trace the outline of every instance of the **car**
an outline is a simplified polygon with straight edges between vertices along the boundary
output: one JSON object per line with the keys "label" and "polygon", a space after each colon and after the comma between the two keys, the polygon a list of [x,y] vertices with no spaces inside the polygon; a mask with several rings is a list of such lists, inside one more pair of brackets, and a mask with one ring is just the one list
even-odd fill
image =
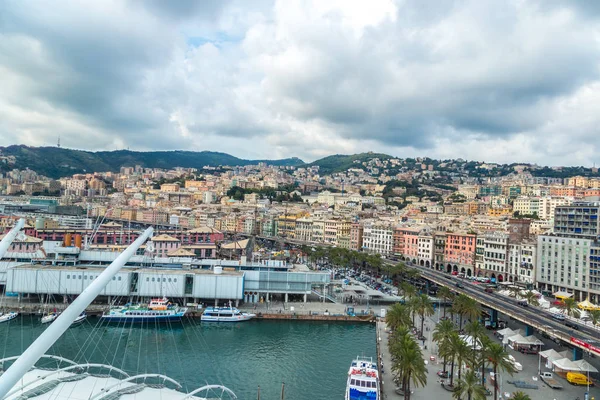
{"label": "car", "polygon": [[565,323],[565,326],[569,327],[576,330],[579,330],[579,326],[575,322],[567,320]]}
{"label": "car", "polygon": [[552,316],[552,318],[560,321],[564,321],[565,319],[565,318],[564,314],[558,313],[553,313]]}
{"label": "car", "polygon": [[463,286],[460,282],[456,282],[455,285],[457,288],[463,288]]}
{"label": "car", "polygon": [[526,299],[522,299],[517,301],[517,305],[524,307],[528,307],[528,301]]}
{"label": "car", "polygon": [[484,289],[485,292],[490,293],[494,293],[494,289],[489,287],[488,287]]}

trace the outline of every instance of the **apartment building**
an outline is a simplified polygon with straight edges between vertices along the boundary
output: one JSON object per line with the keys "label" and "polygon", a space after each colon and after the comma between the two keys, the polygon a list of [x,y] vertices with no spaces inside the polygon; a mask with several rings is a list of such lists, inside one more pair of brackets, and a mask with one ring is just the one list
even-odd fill
{"label": "apartment building", "polygon": [[528,239],[520,243],[509,243],[508,250],[508,273],[515,283],[521,283],[531,288],[535,281],[535,275],[537,259],[537,241]]}
{"label": "apartment building", "polygon": [[536,279],[539,288],[550,292],[565,291],[573,293],[575,300],[583,300],[588,298],[592,301],[597,301],[600,296],[598,261],[597,257],[598,241],[600,234],[600,223],[598,218],[600,214],[600,202],[575,202],[569,206],[556,206],[554,222],[553,234],[538,236],[538,256],[536,268]]}
{"label": "apartment building", "polygon": [[[513,277],[508,274],[508,268],[507,266],[509,235],[502,232],[489,232],[481,236],[479,243],[480,254],[479,255],[479,268],[477,272],[479,275],[488,276],[493,282],[512,281]],[[481,254],[481,248],[483,248],[483,254]]]}
{"label": "apartment building", "polygon": [[369,224],[364,227],[363,234],[363,249],[370,253],[378,253],[385,257],[393,255],[393,233],[394,231],[392,227],[380,224]]}
{"label": "apartment building", "polygon": [[427,232],[422,231],[418,236],[418,254],[417,256],[420,266],[431,267],[433,262],[434,256],[434,237]]}
{"label": "apartment building", "polygon": [[312,236],[313,228],[313,220],[309,218],[301,218],[296,220],[295,233],[295,237],[297,240],[306,241],[308,242],[313,241],[313,234]]}
{"label": "apartment building", "polygon": [[351,224],[350,233],[350,249],[354,250],[358,250],[362,249],[363,235],[363,226],[359,223],[356,222]]}
{"label": "apartment building", "polygon": [[447,233],[446,238],[446,242],[444,250],[444,262],[446,265],[446,272],[457,271],[470,275],[474,273],[475,261],[476,235],[468,233]]}

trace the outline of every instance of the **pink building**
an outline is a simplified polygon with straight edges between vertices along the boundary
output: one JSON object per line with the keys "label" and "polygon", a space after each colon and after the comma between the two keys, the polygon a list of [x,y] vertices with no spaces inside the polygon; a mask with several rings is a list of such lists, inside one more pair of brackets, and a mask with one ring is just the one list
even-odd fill
{"label": "pink building", "polygon": [[[446,238],[446,242],[444,252],[444,262],[448,265],[446,266],[447,272],[456,271],[462,272],[471,275],[474,269],[475,261],[476,239],[476,235],[464,233],[447,233]],[[470,268],[471,274],[467,273]]]}
{"label": "pink building", "polygon": [[173,252],[179,248],[181,244],[180,240],[171,236],[164,234],[152,237],[151,240],[154,246],[155,250],[154,254],[159,257],[167,257],[169,253]]}

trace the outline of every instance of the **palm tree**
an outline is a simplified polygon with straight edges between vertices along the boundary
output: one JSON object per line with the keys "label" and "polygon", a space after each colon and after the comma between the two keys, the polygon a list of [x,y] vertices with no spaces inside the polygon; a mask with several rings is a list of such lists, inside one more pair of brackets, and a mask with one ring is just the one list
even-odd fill
{"label": "palm tree", "polygon": [[[450,301],[454,298],[454,294],[453,293],[448,287],[444,286],[443,286],[438,290],[437,295],[437,297],[441,299],[446,303]],[[444,311],[443,316],[445,319],[446,315],[446,307],[444,307]]]}
{"label": "palm tree", "polygon": [[510,362],[508,358],[508,354],[501,344],[497,343],[490,343],[484,350],[485,356],[493,366],[493,370],[494,376],[496,380],[494,386],[494,399],[497,399],[497,393],[498,385],[497,387],[498,375],[497,376],[498,370],[508,372],[511,376],[515,371],[514,366]]}
{"label": "palm tree", "polygon": [[392,370],[397,378],[401,381],[405,399],[410,400],[411,390],[410,391],[411,384],[425,386],[427,382],[427,371],[421,350],[415,340],[408,333],[407,329],[402,329],[398,335],[395,335],[390,346],[390,352],[392,359]]}
{"label": "palm tree", "polygon": [[516,391],[518,392],[514,392],[512,398],[511,396],[511,400],[531,400],[531,397],[527,394],[521,391]]}
{"label": "palm tree", "polygon": [[483,326],[478,320],[475,320],[465,325],[465,333],[472,337],[473,343],[472,349],[474,353],[475,352],[477,344],[482,345],[481,340],[486,334],[485,328]]}
{"label": "palm tree", "polygon": [[[443,353],[442,348],[447,345],[450,337],[455,331],[456,328],[454,324],[451,320],[441,320],[436,326],[433,332],[432,338],[437,343],[440,350],[440,354]],[[447,362],[447,357],[443,355],[443,371],[446,372]]]}
{"label": "palm tree", "polygon": [[535,293],[530,290],[525,293],[525,298],[527,301],[529,305],[535,306],[539,306],[540,304],[536,293]]}
{"label": "palm tree", "polygon": [[406,303],[411,313],[412,321],[412,326],[415,326],[415,317],[417,314],[419,310],[419,305],[420,301],[418,296],[414,296],[409,299],[408,303]]}
{"label": "palm tree", "polygon": [[563,300],[562,308],[567,315],[571,317],[579,317],[580,313],[579,309],[577,307],[577,302],[572,298],[568,298]]}
{"label": "palm tree", "polygon": [[399,286],[399,288],[403,295],[404,299],[405,302],[416,296],[417,294],[416,288],[414,286],[407,282],[401,282]]}
{"label": "palm tree", "polygon": [[464,396],[466,396],[468,400],[486,400],[486,392],[484,386],[478,383],[477,377],[472,369],[466,373],[462,380],[460,380],[453,394],[454,399],[460,399]]}
{"label": "palm tree", "polygon": [[440,348],[440,355],[450,360],[451,361],[450,380],[450,386],[453,386],[454,372],[455,363],[458,364],[459,371],[458,378],[460,379],[461,370],[463,361],[468,358],[470,350],[467,345],[463,339],[459,337],[458,333],[453,331],[446,342]]}
{"label": "palm tree", "polygon": [[430,299],[426,294],[422,294],[416,297],[416,309],[421,318],[421,335],[423,335],[424,324],[424,320],[425,316],[430,316],[434,314],[434,309]]}
{"label": "palm tree", "polygon": [[519,294],[521,290],[518,286],[514,285],[512,285],[508,287],[509,293],[510,291],[509,295],[510,297],[514,297],[516,298]]}
{"label": "palm tree", "polygon": [[386,315],[386,320],[388,325],[394,333],[399,327],[405,326],[404,327],[410,326],[411,321],[410,316],[410,311],[406,306],[399,303],[396,303],[389,309]]}
{"label": "palm tree", "polygon": [[463,301],[462,308],[463,313],[468,319],[472,321],[478,321],[481,317],[481,304],[474,299],[467,296]]}
{"label": "palm tree", "polygon": [[596,310],[592,310],[588,311],[588,314],[591,320],[593,325],[598,325],[600,321],[600,309],[594,309]]}

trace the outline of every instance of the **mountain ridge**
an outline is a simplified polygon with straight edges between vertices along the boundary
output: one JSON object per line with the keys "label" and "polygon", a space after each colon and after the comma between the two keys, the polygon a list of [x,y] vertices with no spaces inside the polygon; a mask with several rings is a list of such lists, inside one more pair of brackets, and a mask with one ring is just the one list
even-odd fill
{"label": "mountain ridge", "polygon": [[239,166],[251,165],[263,162],[270,165],[281,166],[297,166],[305,164],[303,160],[296,157],[276,160],[249,160],[236,157],[226,153],[207,151],[187,151],[183,150],[163,151],[150,151],[146,152],[123,150],[93,152],[89,151],[55,147],[37,147],[22,145],[13,145],[5,147],[0,147],[0,156],[14,156],[16,161],[10,168],[24,169],[28,168],[40,174],[54,179],[79,173],[84,173],[108,171],[117,172],[121,167],[140,165],[145,168],[157,168],[170,169],[175,167],[192,168],[200,169],[205,166],[211,166],[215,167],[220,165]]}

